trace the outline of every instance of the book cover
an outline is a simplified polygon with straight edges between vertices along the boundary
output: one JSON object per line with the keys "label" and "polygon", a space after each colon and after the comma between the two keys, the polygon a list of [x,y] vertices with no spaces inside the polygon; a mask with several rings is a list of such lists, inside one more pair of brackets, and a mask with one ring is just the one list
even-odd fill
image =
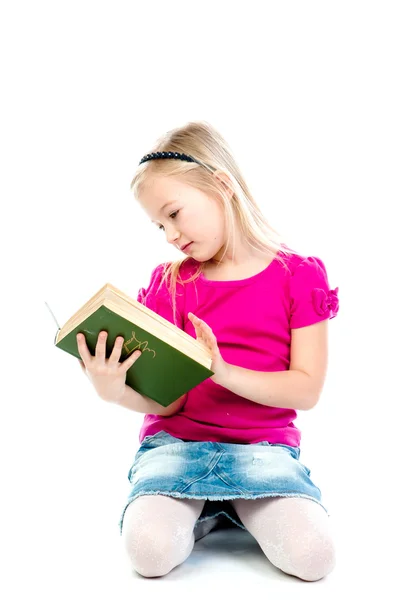
{"label": "book cover", "polygon": [[[117,336],[123,336],[124,342],[121,352],[121,363],[135,350],[140,349],[142,354],[126,373],[126,385],[166,407],[187,392],[215,373],[211,370],[176,348],[106,306],[102,305],[96,309],[59,341],[60,327],[54,339],[55,346],[81,360],[78,349],[76,337],[77,333],[84,333],[89,352],[94,356],[99,333],[103,330],[108,332],[106,343],[106,358],[110,356]],[[158,320],[163,318],[157,315]]]}

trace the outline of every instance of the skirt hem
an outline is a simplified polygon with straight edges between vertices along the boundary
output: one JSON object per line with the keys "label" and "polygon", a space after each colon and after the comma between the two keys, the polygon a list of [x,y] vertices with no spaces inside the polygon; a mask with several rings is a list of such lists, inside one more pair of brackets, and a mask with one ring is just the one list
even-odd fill
{"label": "skirt hem", "polygon": [[[313,501],[320,505],[330,517],[327,510],[323,504],[313,496],[299,492],[267,492],[259,494],[225,494],[222,496],[214,496],[195,494],[197,495],[192,495],[179,492],[149,491],[139,492],[133,496],[125,506],[119,522],[120,534],[122,536],[123,517],[124,519],[125,512],[131,502],[141,496],[150,495],[160,495],[173,497],[179,499],[191,499],[216,501],[220,501],[238,499],[256,499],[274,497],[298,497],[308,499]],[[196,521],[195,527],[199,524],[217,516],[222,515],[231,520],[234,524],[243,529],[247,530],[245,526],[240,522],[236,521],[232,516],[223,511],[218,511],[217,513],[200,517]]]}

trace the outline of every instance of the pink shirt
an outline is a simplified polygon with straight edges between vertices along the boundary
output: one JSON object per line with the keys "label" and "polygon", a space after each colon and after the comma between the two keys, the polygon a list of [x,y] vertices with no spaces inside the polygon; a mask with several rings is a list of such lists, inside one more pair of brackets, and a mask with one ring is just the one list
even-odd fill
{"label": "pink shirt", "polygon": [[[288,258],[289,273],[274,259],[266,269],[251,277],[236,281],[214,281],[206,279],[202,273],[196,281],[184,285],[177,283],[177,325],[196,339],[195,329],[186,315],[191,311],[210,326],[216,337],[222,357],[228,363],[252,370],[268,372],[289,370],[291,329],[307,326],[336,316],[338,309],[338,288],[331,291],[323,262],[317,257],[304,257],[296,254]],[[259,404],[246,399],[207,379],[188,392],[185,403],[178,413],[168,418],[146,413],[139,436],[140,443],[148,435],[152,435],[161,430],[181,439],[193,441],[216,441],[246,444],[266,441],[294,446],[300,446],[301,432],[294,424],[297,414],[295,410]],[[165,284],[155,293],[161,281],[163,263],[152,271],[148,289],[141,288],[136,299],[173,323],[172,304]],[[198,263],[191,257],[181,268],[181,276],[184,280],[195,270]]]}

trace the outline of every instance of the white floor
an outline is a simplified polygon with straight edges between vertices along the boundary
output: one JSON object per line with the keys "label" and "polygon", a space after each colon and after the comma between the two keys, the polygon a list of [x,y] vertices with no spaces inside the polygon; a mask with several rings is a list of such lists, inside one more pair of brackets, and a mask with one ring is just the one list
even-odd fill
{"label": "white floor", "polygon": [[[320,597],[324,598],[337,598],[338,593],[345,592],[346,596],[352,591],[356,593],[376,591],[393,591],[394,573],[383,568],[382,555],[371,550],[363,551],[361,543],[357,543],[357,550],[354,546],[352,535],[346,535],[346,528],[336,531],[336,537],[338,560],[335,570],[327,577],[317,582],[305,582],[284,573],[275,567],[268,561],[255,540],[248,532],[236,529],[214,531],[195,543],[192,553],[186,561],[162,578],[147,579],[130,570],[123,555],[121,564],[115,566],[114,576],[118,574],[118,598],[129,598],[133,591],[153,592],[155,586],[160,586],[164,597],[172,597],[175,592],[186,589],[191,590],[196,597],[208,597],[208,589],[214,599],[212,592],[218,590],[218,597],[225,591],[231,596],[245,598],[247,594],[258,591],[266,594],[266,598],[272,598],[274,593],[278,593],[280,598],[290,598],[293,594],[298,598]],[[110,588],[113,575],[109,572]]]}
{"label": "white floor", "polygon": [[[63,600],[68,598],[125,599],[153,597],[153,593],[161,593],[163,599],[174,598],[181,592],[190,594],[190,598],[224,598],[224,593],[234,598],[247,598],[248,594],[259,593],[268,599],[279,593],[279,598],[335,598],[340,594],[375,592],[384,593],[385,599],[394,597],[394,571],[384,565],[386,548],[368,547],[368,539],[362,540],[349,522],[337,532],[338,565],[329,576],[317,582],[305,582],[282,573],[267,560],[255,540],[248,532],[237,529],[217,530],[197,541],[189,558],[162,578],[144,578],[133,571],[124,552],[122,541],[116,534],[115,524],[105,520],[99,528],[94,512],[87,520],[82,513],[80,518],[70,518],[66,513],[64,521],[48,519],[41,538],[20,539],[16,550],[19,556],[14,588],[20,588],[15,595],[7,595],[7,599],[35,596]],[[36,521],[34,529],[39,532],[42,524]],[[65,512],[67,504],[64,500],[62,505]],[[87,524],[83,533],[82,528],[84,520]],[[56,512],[49,507],[51,516]],[[74,511],[77,505],[72,505]]]}

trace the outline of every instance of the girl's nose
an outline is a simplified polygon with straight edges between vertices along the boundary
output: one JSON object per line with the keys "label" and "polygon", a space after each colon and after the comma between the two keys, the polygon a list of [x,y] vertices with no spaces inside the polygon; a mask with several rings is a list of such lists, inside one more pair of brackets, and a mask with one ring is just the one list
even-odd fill
{"label": "girl's nose", "polygon": [[169,230],[166,235],[167,239],[167,242],[172,244],[176,245],[178,244],[177,240],[179,239],[179,234],[174,230]]}

